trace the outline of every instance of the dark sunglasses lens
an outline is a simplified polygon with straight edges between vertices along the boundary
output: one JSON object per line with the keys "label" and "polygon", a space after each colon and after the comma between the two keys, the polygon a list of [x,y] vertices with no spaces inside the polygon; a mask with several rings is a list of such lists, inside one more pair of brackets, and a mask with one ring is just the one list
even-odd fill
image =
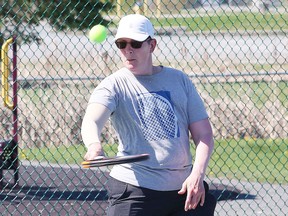
{"label": "dark sunglasses lens", "polygon": [[126,47],[127,43],[128,42],[125,41],[121,42],[116,42],[116,46],[120,49],[124,49]]}
{"label": "dark sunglasses lens", "polygon": [[132,41],[131,44],[132,49],[133,48],[137,48],[135,49],[141,48],[142,44],[144,43],[142,42],[136,41]]}
{"label": "dark sunglasses lens", "polygon": [[[115,42],[116,46],[120,49],[125,49],[128,43],[129,42],[123,41],[119,41]],[[143,43],[144,42],[135,41],[131,41],[130,45],[131,45],[132,48],[137,49],[141,48],[141,47]]]}

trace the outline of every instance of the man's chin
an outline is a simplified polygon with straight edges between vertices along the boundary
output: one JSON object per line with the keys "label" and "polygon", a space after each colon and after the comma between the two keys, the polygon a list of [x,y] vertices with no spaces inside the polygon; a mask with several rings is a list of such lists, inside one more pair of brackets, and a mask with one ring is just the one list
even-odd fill
{"label": "man's chin", "polygon": [[126,62],[125,67],[131,71],[135,71],[135,69],[136,69],[134,65],[130,64],[127,64]]}

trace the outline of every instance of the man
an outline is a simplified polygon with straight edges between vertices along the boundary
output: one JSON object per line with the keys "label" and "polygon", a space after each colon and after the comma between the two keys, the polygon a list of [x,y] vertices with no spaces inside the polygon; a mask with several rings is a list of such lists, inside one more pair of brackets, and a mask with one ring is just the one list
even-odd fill
{"label": "man", "polygon": [[[216,203],[214,197],[208,193],[208,187],[204,180],[206,169],[214,146],[212,130],[204,105],[194,86],[186,74],[175,69],[162,66],[155,66],[152,62],[152,55],[157,43],[154,37],[154,29],[150,21],[144,16],[138,14],[126,15],[121,19],[115,38],[115,44],[120,50],[124,67],[106,78],[98,85],[91,96],[82,125],[82,136],[87,149],[85,159],[92,159],[97,156],[104,154],[100,141],[101,131],[109,117],[110,117],[119,139],[118,156],[150,153],[150,158],[146,161],[114,166],[110,173],[111,179],[107,186],[109,201],[108,216],[130,216],[134,215],[147,216],[213,215]],[[196,146],[196,152],[195,161],[192,170],[192,157],[190,152],[189,131]]]}

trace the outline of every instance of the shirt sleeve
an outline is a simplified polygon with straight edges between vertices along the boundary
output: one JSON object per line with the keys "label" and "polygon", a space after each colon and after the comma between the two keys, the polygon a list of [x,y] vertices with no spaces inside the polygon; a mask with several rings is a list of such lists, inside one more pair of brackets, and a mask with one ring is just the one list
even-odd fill
{"label": "shirt sleeve", "polygon": [[97,103],[101,104],[105,106],[112,112],[116,109],[118,98],[117,100],[117,96],[115,88],[112,81],[111,81],[109,77],[107,77],[97,86],[91,95],[89,100],[89,104],[93,103]]}
{"label": "shirt sleeve", "polygon": [[208,115],[202,99],[200,96],[191,80],[190,79],[187,81],[188,97],[188,110],[189,124],[208,118]]}

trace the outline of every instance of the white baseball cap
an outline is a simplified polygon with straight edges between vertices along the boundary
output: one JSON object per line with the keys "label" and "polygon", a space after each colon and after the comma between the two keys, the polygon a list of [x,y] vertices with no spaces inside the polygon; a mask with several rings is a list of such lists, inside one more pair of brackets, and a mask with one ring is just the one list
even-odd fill
{"label": "white baseball cap", "polygon": [[145,40],[150,36],[152,39],[154,36],[154,29],[152,24],[149,19],[148,20],[145,16],[138,14],[131,14],[124,17],[120,20],[116,35],[114,40],[116,41],[120,38],[129,38],[137,41],[141,41],[141,42]]}

